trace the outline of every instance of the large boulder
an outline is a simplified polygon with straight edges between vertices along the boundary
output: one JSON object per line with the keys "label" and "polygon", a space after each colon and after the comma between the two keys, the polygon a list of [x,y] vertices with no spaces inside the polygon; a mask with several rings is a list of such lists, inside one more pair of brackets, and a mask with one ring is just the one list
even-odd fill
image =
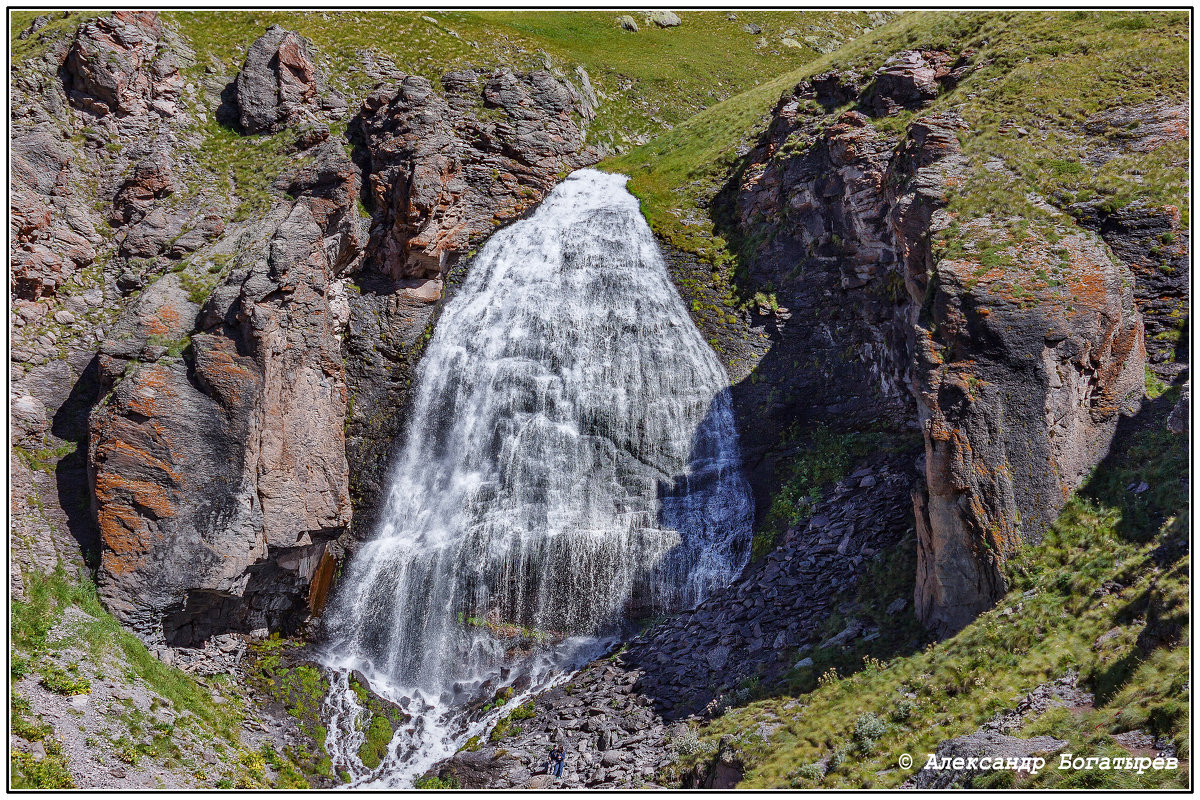
{"label": "large boulder", "polygon": [[78,107],[99,115],[114,113],[125,115],[140,114],[152,109],[164,116],[174,115],[184,84],[176,57],[168,46],[156,11],[116,11],[110,16],[88,22],[81,26],[67,56],[63,71],[69,98]]}
{"label": "large boulder", "polygon": [[667,28],[679,26],[682,21],[678,15],[668,10],[652,10],[648,15],[649,22],[661,28]]}
{"label": "large boulder", "polygon": [[286,127],[310,120],[319,108],[338,111],[345,111],[345,101],[327,89],[323,74],[316,63],[314,46],[305,37],[274,24],[252,44],[236,80],[236,95],[241,128],[246,133],[274,133]]}

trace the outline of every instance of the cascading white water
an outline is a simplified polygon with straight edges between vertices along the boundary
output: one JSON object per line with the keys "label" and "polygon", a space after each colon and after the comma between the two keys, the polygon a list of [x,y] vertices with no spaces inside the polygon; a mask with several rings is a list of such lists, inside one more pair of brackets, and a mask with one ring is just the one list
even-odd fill
{"label": "cascading white water", "polygon": [[[462,701],[523,676],[535,685],[595,652],[588,645],[628,620],[692,606],[739,571],[747,559],[753,513],[748,485],[742,476],[726,374],[690,319],[624,177],[581,169],[555,188],[532,216],[495,234],[480,251],[462,287],[447,304],[419,367],[413,415],[394,473],[379,532],[352,558],[326,620],[326,660],[333,668],[362,670],[388,696],[414,698],[427,709],[394,759],[413,761],[413,749],[443,750],[430,739],[452,737],[446,719]],[[354,716],[349,690],[331,708],[345,726]],[[351,762],[352,737],[341,742],[340,760]],[[413,772],[386,762],[379,772]]]}

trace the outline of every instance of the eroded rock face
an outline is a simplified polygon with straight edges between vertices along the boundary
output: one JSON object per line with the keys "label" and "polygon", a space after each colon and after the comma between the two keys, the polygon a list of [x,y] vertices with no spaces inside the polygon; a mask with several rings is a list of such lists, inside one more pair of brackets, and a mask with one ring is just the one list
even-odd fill
{"label": "eroded rock face", "polygon": [[68,54],[65,67],[69,98],[79,107],[99,115],[111,113],[136,114],[152,109],[165,117],[175,113],[184,82],[174,55],[164,45],[162,27],[154,11],[117,11],[111,16],[85,23],[80,29]]}
{"label": "eroded rock face", "polygon": [[343,429],[347,398],[341,359],[334,286],[340,275],[355,267],[365,241],[354,204],[359,189],[357,172],[338,144],[330,141],[287,181],[287,192],[298,200],[275,207],[267,218],[224,246],[240,251],[231,275],[200,310],[168,275],[151,286],[123,316],[112,336],[101,346],[101,370],[113,394],[92,412],[90,466],[103,548],[99,576],[101,595],[113,613],[147,639],[188,646],[227,630],[294,629],[319,602],[311,587],[327,591],[333,543],[349,526],[351,515]]}
{"label": "eroded rock face", "polygon": [[[943,209],[943,189],[960,159],[954,132],[962,124],[944,117],[917,122],[896,158],[901,173],[911,176],[892,201],[891,221],[899,239],[912,310],[912,370],[909,376],[926,439],[925,490],[915,496],[919,550],[916,606],[920,618],[939,634],[957,631],[1006,591],[999,565],[1024,542],[1036,541],[1086,474],[1106,453],[1120,413],[1133,413],[1141,400],[1145,354],[1142,321],[1134,305],[1132,277],[1124,266],[1110,258],[1098,237],[1075,228],[1054,245],[1037,237],[1013,249],[1014,268],[981,268],[978,257],[936,258],[929,248],[930,236],[952,222]],[[1052,263],[1061,258],[1062,272],[1055,286],[1023,265]],[[977,240],[1000,239],[986,218],[965,223]]]}
{"label": "eroded rock face", "polygon": [[376,206],[369,257],[378,271],[394,279],[437,280],[463,256],[471,245],[503,223],[515,219],[539,202],[558,180],[559,174],[597,161],[601,154],[585,149],[579,115],[585,101],[574,88],[543,71],[520,75],[504,70],[492,72],[467,71],[447,73],[442,79],[442,95],[425,78],[404,77],[398,92],[382,91],[369,96],[354,123],[371,157],[367,188]]}
{"label": "eroded rock face", "polygon": [[274,133],[288,126],[311,120],[318,109],[343,112],[347,109],[345,101],[327,89],[324,77],[316,62],[311,42],[294,32],[273,24],[250,48],[236,82],[236,94],[241,128],[246,133]]}
{"label": "eroded rock face", "polygon": [[77,270],[93,263],[96,257],[94,245],[100,241],[95,230],[80,209],[72,203],[72,182],[78,175],[71,162],[71,153],[49,125],[40,125],[11,140],[11,206],[9,222],[10,259],[10,279],[14,296],[24,300],[36,300],[41,297],[56,294],[61,283]]}
{"label": "eroded rock face", "polygon": [[[929,241],[953,222],[945,210],[946,185],[964,179],[968,166],[956,139],[966,125],[951,113],[921,118],[900,138],[883,134],[862,114],[852,110],[824,128],[814,128],[804,101],[835,105],[852,98],[859,81],[853,75],[825,74],[782,99],[763,143],[750,156],[734,201],[745,232],[772,225],[776,235],[759,247],[755,275],[787,288],[789,312],[812,315],[811,329],[824,325],[829,343],[858,353],[887,398],[910,394],[926,439],[925,486],[915,496],[919,550],[917,612],[937,633],[952,633],[994,602],[1005,589],[998,565],[1024,541],[1036,541],[1084,475],[1105,453],[1120,413],[1134,410],[1140,397],[1144,356],[1142,322],[1134,303],[1132,275],[1105,252],[1102,242],[1061,215],[1067,266],[1059,287],[1034,278],[1031,266],[1065,256],[1044,240],[1024,243],[1011,253],[1020,286],[1001,270],[980,269],[978,257],[947,258],[935,255]],[[923,105],[936,95],[940,79],[954,76],[950,58],[911,51],[891,58],[856,101],[873,115]],[[820,302],[810,301],[789,272],[809,284],[832,269],[841,271],[840,288],[826,285]],[[851,397],[854,387],[832,372],[820,394]],[[984,218],[964,225],[978,240],[996,239]],[[816,309],[845,321],[835,328]]]}

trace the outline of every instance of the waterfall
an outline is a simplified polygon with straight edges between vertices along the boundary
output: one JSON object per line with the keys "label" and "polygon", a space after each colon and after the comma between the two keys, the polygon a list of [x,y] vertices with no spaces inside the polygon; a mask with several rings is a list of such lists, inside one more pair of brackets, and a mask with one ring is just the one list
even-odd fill
{"label": "waterfall", "polygon": [[459,291],[448,301],[418,369],[415,401],[377,532],[351,559],[326,617],[325,661],[340,670],[359,669],[392,697],[415,698],[427,710],[417,726],[449,737],[443,714],[501,685],[534,686],[595,653],[588,646],[632,620],[692,607],[715,587],[730,581],[747,561],[753,514],[749,488],[742,474],[727,377],[670,282],[662,256],[622,176],[581,169],[555,188],[532,216],[494,234],[480,251]]}

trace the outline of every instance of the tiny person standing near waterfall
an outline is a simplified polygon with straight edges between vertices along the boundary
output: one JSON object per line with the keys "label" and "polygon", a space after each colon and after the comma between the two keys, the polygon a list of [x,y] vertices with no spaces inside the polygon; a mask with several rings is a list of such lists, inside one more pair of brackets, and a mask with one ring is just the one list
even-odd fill
{"label": "tiny person standing near waterfall", "polygon": [[557,742],[550,752],[548,767],[547,772],[557,778],[561,778],[565,759],[565,748],[561,742]]}

